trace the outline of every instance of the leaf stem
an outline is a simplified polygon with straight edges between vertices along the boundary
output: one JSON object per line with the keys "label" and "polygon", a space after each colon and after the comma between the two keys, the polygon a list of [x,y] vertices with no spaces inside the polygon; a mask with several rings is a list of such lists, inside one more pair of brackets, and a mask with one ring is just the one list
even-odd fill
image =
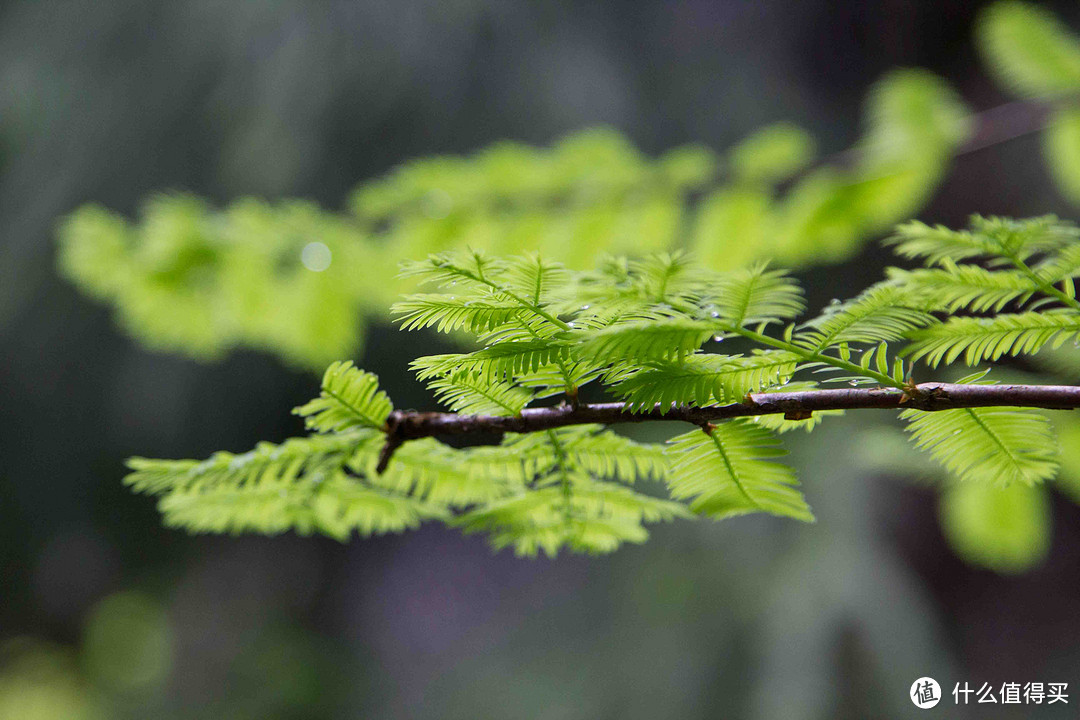
{"label": "leaf stem", "polygon": [[1048,282],[1044,280],[1025,262],[1020,257],[1014,253],[1009,253],[1008,257],[1015,267],[1023,273],[1036,284],[1041,291],[1054,297],[1066,305],[1080,312],[1080,301],[1057,288],[1052,282]]}
{"label": "leaf stem", "polygon": [[888,375],[856,364],[846,360],[822,354],[820,351],[810,350],[794,343],[771,337],[762,333],[737,326],[731,326],[725,330],[734,333],[758,343],[793,353],[803,357],[806,362],[819,362],[875,380],[881,384],[893,388],[904,389],[904,384]]}

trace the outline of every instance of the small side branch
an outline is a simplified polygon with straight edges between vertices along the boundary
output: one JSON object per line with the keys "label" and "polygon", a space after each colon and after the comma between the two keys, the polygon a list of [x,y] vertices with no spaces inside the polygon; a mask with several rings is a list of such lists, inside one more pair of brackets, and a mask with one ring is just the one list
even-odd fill
{"label": "small side branch", "polygon": [[632,423],[651,421],[680,421],[706,428],[714,421],[740,417],[781,414],[791,419],[808,419],[813,412],[831,410],[879,409],[895,410],[911,408],[926,411],[981,407],[1021,407],[1064,410],[1080,408],[1080,386],[1026,385],[973,385],[942,383],[921,383],[903,391],[891,388],[850,388],[749,394],[742,402],[707,407],[679,406],[663,409],[659,407],[641,412],[631,412],[621,403],[597,403],[526,409],[516,416],[494,416],[433,412],[393,411],[387,423],[385,444],[380,455],[377,471],[383,473],[397,448],[406,441],[425,437],[482,434],[527,433],[574,425]]}

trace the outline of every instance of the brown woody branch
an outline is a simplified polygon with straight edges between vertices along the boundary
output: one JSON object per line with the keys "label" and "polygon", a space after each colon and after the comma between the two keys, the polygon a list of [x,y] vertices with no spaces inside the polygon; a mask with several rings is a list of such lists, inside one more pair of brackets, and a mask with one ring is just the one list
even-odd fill
{"label": "brown woody branch", "polygon": [[789,419],[807,419],[815,412],[829,410],[882,409],[916,409],[926,411],[982,407],[1021,407],[1051,409],[1080,409],[1080,386],[1028,385],[973,385],[942,383],[922,383],[906,391],[889,388],[852,388],[748,394],[743,402],[712,406],[675,406],[662,411],[659,407],[640,412],[631,412],[621,403],[585,404],[526,409],[516,416],[465,415],[437,412],[395,411],[389,417],[386,428],[387,440],[379,459],[378,472],[385,470],[395,450],[405,441],[431,436],[457,436],[477,434],[526,433],[574,425],[632,423],[661,420],[686,422],[704,427],[714,421],[747,416],[782,414]]}

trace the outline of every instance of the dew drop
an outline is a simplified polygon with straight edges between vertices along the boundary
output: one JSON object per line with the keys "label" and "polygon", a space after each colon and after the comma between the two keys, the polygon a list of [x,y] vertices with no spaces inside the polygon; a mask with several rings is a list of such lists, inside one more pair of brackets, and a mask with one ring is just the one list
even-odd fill
{"label": "dew drop", "polygon": [[588,304],[584,304],[586,305],[582,305],[580,309],[583,310],[588,310],[591,306]]}
{"label": "dew drop", "polygon": [[956,429],[955,429],[952,434],[955,435],[957,435],[961,433],[962,431],[962,429],[958,429],[960,428]]}
{"label": "dew drop", "polygon": [[836,298],[832,298],[829,302],[830,307],[831,306],[836,306],[841,304],[842,302],[840,299]]}
{"label": "dew drop", "polygon": [[721,335],[714,335],[712,339],[716,342],[722,342],[725,338]]}

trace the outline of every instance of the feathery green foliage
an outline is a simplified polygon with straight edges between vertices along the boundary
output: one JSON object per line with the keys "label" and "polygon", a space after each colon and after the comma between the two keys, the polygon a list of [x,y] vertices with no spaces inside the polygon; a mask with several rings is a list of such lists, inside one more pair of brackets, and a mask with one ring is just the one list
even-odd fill
{"label": "feathery green foliage", "polygon": [[[811,429],[840,410],[754,415],[700,427],[663,445],[637,443],[595,424],[505,434],[493,445],[451,447],[433,437],[395,436],[400,421],[420,414],[396,412],[375,376],[336,359],[355,355],[368,319],[394,319],[404,331],[447,332],[459,351],[417,358],[410,365],[438,402],[453,413],[523,419],[538,408],[574,408],[587,396],[613,401],[637,419],[747,401],[748,394],[816,390],[825,382],[916,392],[913,378],[941,365],[991,363],[1019,356],[1076,380],[1069,342],[1080,338],[1080,230],[1053,217],[1018,220],[975,217],[963,231],[908,221],[889,240],[906,265],[855,296],[807,318],[799,282],[770,262],[793,268],[849,257],[866,238],[912,216],[943,176],[949,160],[972,135],[973,119],[949,86],[923,70],[888,73],[867,95],[865,133],[844,163],[815,165],[813,137],[786,122],[763,129],[722,155],[691,145],[649,159],[609,128],[581,131],[542,149],[502,142],[470,156],[413,160],[357,188],[343,213],[328,212],[309,203],[241,200],[218,210],[189,195],[164,195],[148,200],[136,222],[94,206],[77,210],[60,227],[59,265],[84,291],[115,306],[120,324],[152,347],[212,359],[240,346],[268,350],[297,366],[325,369],[320,396],[296,410],[313,434],[240,454],[218,453],[201,462],[131,459],[130,486],[158,497],[166,522],[200,532],[319,532],[336,538],[399,531],[436,519],[525,554],[608,550],[647,538],[645,524],[701,514],[717,518],[756,512],[813,520],[791,470],[780,462],[779,432]],[[942,512],[948,536],[967,557],[999,569],[1015,569],[1037,555],[1046,492],[1038,483],[1054,478],[1058,464],[1051,427],[1041,413],[1004,407],[902,412],[912,443],[940,461],[947,476]],[[1006,0],[991,5],[980,19],[978,41],[987,63],[1009,89],[1046,105],[1050,119],[1043,136],[1047,162],[1065,196],[1080,204],[1080,118],[1072,102],[1080,91],[1080,42],[1038,6]]]}
{"label": "feathery green foliage", "polygon": [[829,305],[820,316],[806,323],[804,329],[795,336],[795,342],[800,346],[817,350],[841,343],[875,343],[899,340],[912,330],[933,323],[933,317],[924,310],[910,305],[904,288],[886,283],[871,288],[849,302],[836,302]]}
{"label": "feathery green foliage", "polygon": [[179,460],[156,460],[136,457],[129,460],[128,465],[132,472],[126,477],[126,483],[138,492],[161,495],[177,490],[224,486],[253,486],[265,481],[276,484],[296,482],[317,483],[337,472],[349,459],[351,455],[370,441],[378,439],[376,433],[360,431],[289,439],[282,444],[260,443],[254,450],[241,454],[220,452],[203,461]]}
{"label": "feathery green foliage", "polygon": [[297,414],[305,417],[307,427],[318,432],[338,432],[356,427],[381,428],[392,410],[392,404],[386,394],[378,389],[378,379],[373,375],[355,368],[351,362],[334,362],[324,373],[321,396],[294,410]]}
{"label": "feathery green foliage", "polygon": [[[721,273],[703,268],[685,253],[661,252],[634,258],[605,257],[594,271],[574,271],[536,255],[496,258],[479,251],[445,252],[403,265],[403,273],[436,290],[407,296],[395,307],[402,329],[471,333],[479,350],[417,358],[411,367],[444,405],[464,418],[495,415],[516,418],[554,395],[573,406],[583,385],[597,382],[629,412],[665,412],[744,402],[749,394],[817,388],[800,374],[830,372],[827,379],[910,390],[910,367],[889,346],[901,342],[903,355],[935,365],[965,356],[969,362],[1037,351],[1045,344],[1057,345],[1080,330],[1072,280],[1077,234],[1071,226],[1049,217],[1024,222],[976,218],[965,232],[912,224],[901,227],[894,242],[901,257],[923,260],[929,267],[891,271],[888,279],[800,324],[802,290],[787,274],[760,266]],[[441,519],[468,532],[485,532],[495,547],[512,547],[517,553],[604,552],[648,537],[644,524],[700,514],[717,519],[754,512],[814,520],[791,469],[776,459],[785,454],[775,433],[812,427],[836,411],[747,417],[711,424],[674,437],[666,446],[636,443],[594,423],[505,435],[498,445],[453,448],[431,437],[393,441],[393,407],[374,376],[345,363],[333,363],[324,375],[321,396],[296,410],[316,434],[239,455],[220,453],[203,462],[132,459],[129,483],[138,490],[159,495],[166,522],[195,530],[324,533],[334,537],[403,530],[427,519]],[[981,487],[1033,486],[1055,476],[1058,466],[1050,424],[1041,413],[1009,408],[964,408],[939,411],[902,410],[913,444],[939,460],[953,479]],[[959,499],[948,504],[964,539],[979,531]],[[706,351],[729,337],[752,343],[745,352],[724,355]],[[671,499],[655,497],[656,486],[630,487],[641,480],[664,481]],[[985,318],[954,313],[999,313]]]}
{"label": "feathery green foliage", "polygon": [[[911,367],[889,345],[898,342],[908,358],[950,363],[966,353],[971,362],[1038,350],[1080,330],[1072,283],[1077,235],[1071,226],[1049,217],[1023,222],[976,218],[965,232],[912,224],[901,227],[894,242],[901,257],[923,259],[930,267],[891,271],[888,279],[800,324],[802,290],[787,274],[760,266],[721,273],[703,268],[685,253],[658,253],[632,258],[605,257],[594,271],[574,271],[535,255],[500,258],[474,250],[436,255],[403,265],[403,272],[436,290],[406,296],[396,308],[403,329],[471,333],[479,350],[417,358],[411,366],[443,405],[464,419],[477,416],[524,417],[527,408],[553,407],[543,399],[560,395],[562,408],[578,403],[581,386],[596,382],[629,413],[668,412],[745,402],[749,394],[818,388],[804,373],[829,373],[827,380],[911,390]],[[493,544],[525,554],[577,551],[604,552],[648,536],[644,524],[700,514],[716,519],[757,512],[813,521],[792,469],[776,460],[784,454],[776,432],[812,428],[836,411],[752,416],[706,425],[673,438],[666,446],[636,443],[594,423],[505,435],[497,445],[452,448],[431,437],[392,439],[397,420],[375,377],[346,363],[333,363],[324,375],[321,396],[296,410],[316,434],[236,456],[221,452],[205,462],[133,460],[129,482],[138,490],[159,494],[166,522],[201,531],[320,532],[336,537],[403,530],[427,519],[441,519],[468,532],[485,532]],[[961,408],[933,412],[902,410],[913,444],[938,459],[953,479],[981,487],[1034,486],[1055,476],[1058,465],[1049,422],[1039,413],[1011,408]],[[965,505],[950,501],[948,517],[958,514],[959,539],[978,532]],[[744,352],[716,354],[714,341],[733,338],[752,343]],[[974,337],[971,327],[1013,333],[990,344]],[[655,483],[632,489],[641,480],[663,481],[671,498],[654,497]],[[1036,329],[1036,323],[1053,323],[1053,335]]]}
{"label": "feathery green foliage", "polygon": [[467,372],[462,372],[438,378],[429,383],[428,387],[433,390],[437,398],[455,412],[470,414],[516,415],[532,400],[533,394],[522,387],[503,381],[487,379]]}
{"label": "feathery green foliage", "polygon": [[711,354],[692,355],[681,362],[654,364],[621,380],[613,389],[614,393],[626,402],[629,410],[642,411],[658,406],[665,409],[678,405],[706,406],[741,401],[747,393],[756,392],[780,384],[793,374],[801,358],[796,353],[780,350],[759,351],[747,356],[731,356]]}
{"label": "feathery green foliage", "polygon": [[598,363],[611,363],[627,358],[639,358],[644,361],[671,361],[678,362],[695,351],[716,333],[716,324],[708,321],[682,318],[631,320],[590,332],[581,333],[586,340],[576,345],[575,349],[578,355]]}
{"label": "feathery green foliage", "polygon": [[701,431],[695,430],[672,439],[670,447],[673,459],[669,482],[674,498],[692,498],[690,509],[717,519],[757,512],[764,512],[813,522],[813,515],[801,494],[795,487],[798,483],[791,468],[770,459],[785,454],[775,437],[766,429],[746,420],[733,420]]}
{"label": "feathery green foliage", "polygon": [[942,267],[905,273],[893,271],[892,282],[917,303],[950,312],[966,309],[975,312],[997,311],[1009,305],[1017,312],[996,314],[992,317],[960,316],[908,333],[909,343],[903,353],[914,360],[925,359],[932,367],[962,358],[969,366],[1008,355],[1034,354],[1047,345],[1055,348],[1080,333],[1080,303],[1077,299],[1072,275],[1078,270],[1076,253],[1080,243],[1076,228],[1049,216],[1020,222],[1001,218],[973,218],[970,229],[961,232],[914,222],[901,227],[892,242],[903,257],[920,258]]}
{"label": "feathery green foliage", "polygon": [[1058,468],[1054,446],[1047,440],[1052,437],[1048,420],[1041,414],[1007,408],[963,408],[933,412],[906,410],[901,413],[916,447],[930,452],[954,476],[961,480],[1005,486],[1016,482],[1029,485],[1054,478]]}
{"label": "feathery green foliage", "polygon": [[718,278],[711,288],[705,307],[710,317],[722,319],[734,326],[754,325],[796,318],[804,309],[801,288],[784,271],[767,271],[763,264],[747,270],[732,272]]}
{"label": "feathery green foliage", "polygon": [[1068,29],[1048,11],[1032,4],[1008,0],[992,5],[982,17],[978,36],[980,46],[991,68],[1009,88],[1019,93],[1034,97],[1050,97],[1075,93],[1080,80],[1080,44]]}
{"label": "feathery green foliage", "polygon": [[1024,303],[1039,287],[1031,278],[1016,270],[1002,270],[994,271],[972,264],[957,265],[950,262],[942,268],[926,268],[909,271],[891,268],[888,276],[895,284],[902,287],[918,287],[926,310],[942,310],[952,313],[966,309],[976,312],[998,312],[1011,303]]}
{"label": "feathery green foliage", "polygon": [[1033,354],[1048,344],[1055,348],[1080,333],[1080,315],[1070,309],[1051,310],[1000,315],[992,318],[959,317],[950,319],[948,323],[927,328],[911,335],[913,342],[907,347],[907,354],[913,359],[925,359],[932,367],[944,362],[951,363],[962,356],[967,365],[974,365],[986,360],[997,360],[1004,355]]}

